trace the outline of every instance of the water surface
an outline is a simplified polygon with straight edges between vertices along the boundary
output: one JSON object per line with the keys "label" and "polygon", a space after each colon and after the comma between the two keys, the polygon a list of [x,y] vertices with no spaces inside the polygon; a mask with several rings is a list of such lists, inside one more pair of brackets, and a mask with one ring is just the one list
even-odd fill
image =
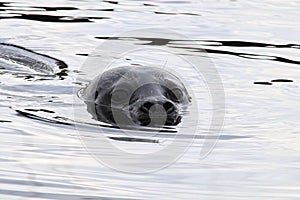
{"label": "water surface", "polygon": [[[15,44],[62,60],[68,64],[68,73],[64,76],[45,75],[22,67],[2,64],[0,68],[0,131],[2,140],[1,144],[0,171],[1,199],[112,199],[116,198],[135,199],[300,199],[299,139],[300,125],[299,55],[300,19],[299,14],[300,4],[297,0],[279,1],[270,0],[256,1],[198,0],[184,1],[96,1],[92,0],[80,1],[71,0],[63,1],[17,1],[0,2],[0,42]],[[136,174],[122,173],[114,170],[98,162],[84,148],[72,122],[74,88],[80,88],[86,82],[78,82],[76,78],[86,60],[88,54],[103,42],[109,40],[138,41],[148,48],[157,45],[189,50],[191,54],[205,49],[218,71],[223,82],[226,99],[226,114],[224,126],[219,140],[213,151],[204,159],[199,159],[199,155],[204,139],[204,134],[198,134],[190,148],[172,165],[152,173]],[[130,150],[143,149],[150,152],[172,140],[172,133],[160,133],[154,137],[152,142],[125,140],[117,140],[124,135],[115,129],[106,128],[106,135],[120,147]],[[184,35],[189,39],[182,41],[175,41],[171,38],[154,38],[150,40],[140,35],[133,38],[118,38],[117,34],[141,28],[166,28]],[[131,64],[141,64],[164,60],[163,56],[148,60],[149,56],[142,53],[134,56],[134,60],[127,60]],[[204,92],[204,113],[209,113],[211,108]],[[174,61],[168,61],[168,65],[178,70],[180,66]],[[201,95],[202,87],[195,88]],[[207,122],[207,118],[202,118],[204,126]],[[199,86],[204,82],[199,78]],[[141,132],[140,138],[146,138]]]}

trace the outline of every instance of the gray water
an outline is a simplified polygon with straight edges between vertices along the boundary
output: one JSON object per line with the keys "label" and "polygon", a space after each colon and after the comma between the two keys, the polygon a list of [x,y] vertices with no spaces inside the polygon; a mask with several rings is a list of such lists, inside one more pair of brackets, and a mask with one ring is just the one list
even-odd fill
{"label": "gray water", "polygon": [[[300,160],[299,156],[300,108],[299,38],[300,32],[299,1],[254,0],[250,1],[204,0],[180,1],[74,1],[55,1],[8,1],[0,3],[0,42],[15,44],[62,60],[68,64],[68,72],[62,76],[56,75],[46,75],[14,63],[6,64],[0,63],[0,124],[1,142],[0,173],[1,199],[200,199],[300,199]],[[183,77],[195,94],[199,109],[199,115],[189,115],[181,128],[185,134],[179,142],[192,141],[188,149],[166,165],[153,171],[136,174],[122,171],[117,165],[113,166],[99,161],[86,146],[83,138],[95,138],[95,133],[106,135],[101,140],[109,141],[119,148],[136,153],[140,151],[150,153],[167,147],[177,134],[172,132],[162,132],[150,137],[143,131],[137,133],[137,138],[149,140],[126,141],[113,139],[124,137],[123,132],[118,129],[99,126],[86,111],[84,105],[74,92],[81,88],[88,82],[88,78],[78,80],[87,62],[87,55],[109,39],[116,42],[135,43],[143,48],[162,47],[170,47],[174,49],[187,49],[186,53],[192,55],[204,48],[222,80],[225,97],[225,115],[224,124],[216,145],[206,157],[201,157],[200,153],[205,141],[213,141],[206,137],[213,107],[204,80],[182,66],[186,62],[177,60],[169,54],[166,65],[166,55],[139,52],[120,62],[134,66],[150,64],[165,65]],[[173,37],[145,39],[143,34],[127,38],[116,37],[124,32],[146,28],[160,28],[173,31],[186,37],[184,41],[174,40]],[[111,148],[97,146],[103,156],[117,161]],[[135,166],[155,166],[155,160],[134,160]],[[201,127],[196,135],[186,131],[190,127],[197,125],[197,118]],[[74,122],[73,108],[80,108],[83,114],[76,117],[81,122]],[[93,136],[77,134],[81,132],[94,134]],[[109,48],[100,50],[110,55]]]}

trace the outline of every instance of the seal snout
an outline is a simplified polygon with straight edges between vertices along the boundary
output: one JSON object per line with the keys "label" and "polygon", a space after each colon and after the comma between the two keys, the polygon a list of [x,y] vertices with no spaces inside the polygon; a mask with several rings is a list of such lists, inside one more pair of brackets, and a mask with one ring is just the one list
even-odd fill
{"label": "seal snout", "polygon": [[158,100],[149,100],[149,99],[142,102],[141,103],[135,115],[131,117],[138,123],[143,126],[160,125],[176,125],[180,123],[181,117],[178,113],[179,110],[176,105],[172,102],[164,99]]}

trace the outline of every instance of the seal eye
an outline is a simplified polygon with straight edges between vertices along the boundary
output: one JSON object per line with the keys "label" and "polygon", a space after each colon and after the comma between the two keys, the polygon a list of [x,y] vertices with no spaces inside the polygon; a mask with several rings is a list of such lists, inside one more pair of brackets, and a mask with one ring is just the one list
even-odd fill
{"label": "seal eye", "polygon": [[181,89],[179,88],[175,88],[171,89],[168,93],[168,97],[172,100],[176,102],[179,102],[183,100],[183,94]]}
{"label": "seal eye", "polygon": [[128,92],[126,90],[122,89],[118,89],[114,91],[113,91],[111,100],[112,102],[113,103],[118,104],[118,105],[122,103],[126,103],[127,100],[127,102],[129,101],[128,96]]}

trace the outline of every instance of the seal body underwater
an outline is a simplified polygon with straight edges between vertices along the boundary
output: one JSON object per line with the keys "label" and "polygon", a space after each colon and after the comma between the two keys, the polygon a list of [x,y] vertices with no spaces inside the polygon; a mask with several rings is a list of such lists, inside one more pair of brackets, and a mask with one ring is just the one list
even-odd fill
{"label": "seal body underwater", "polygon": [[107,123],[117,125],[164,126],[173,126],[178,125],[181,121],[183,111],[187,108],[191,101],[191,98],[188,93],[186,88],[179,78],[173,74],[163,69],[154,67],[118,67],[106,71],[94,79],[87,87],[80,91],[80,94],[87,106],[87,110],[96,120]]}
{"label": "seal body underwater", "polygon": [[[7,66],[11,65],[15,65],[17,64],[21,66],[30,68],[37,72],[40,72],[44,74],[52,75],[56,74],[57,75],[65,75],[66,77],[66,72],[68,67],[66,63],[62,61],[47,55],[35,52],[29,49],[27,49],[23,47],[12,44],[2,43],[0,43],[0,60],[1,64],[5,64]],[[4,60],[7,63],[3,63]]]}

